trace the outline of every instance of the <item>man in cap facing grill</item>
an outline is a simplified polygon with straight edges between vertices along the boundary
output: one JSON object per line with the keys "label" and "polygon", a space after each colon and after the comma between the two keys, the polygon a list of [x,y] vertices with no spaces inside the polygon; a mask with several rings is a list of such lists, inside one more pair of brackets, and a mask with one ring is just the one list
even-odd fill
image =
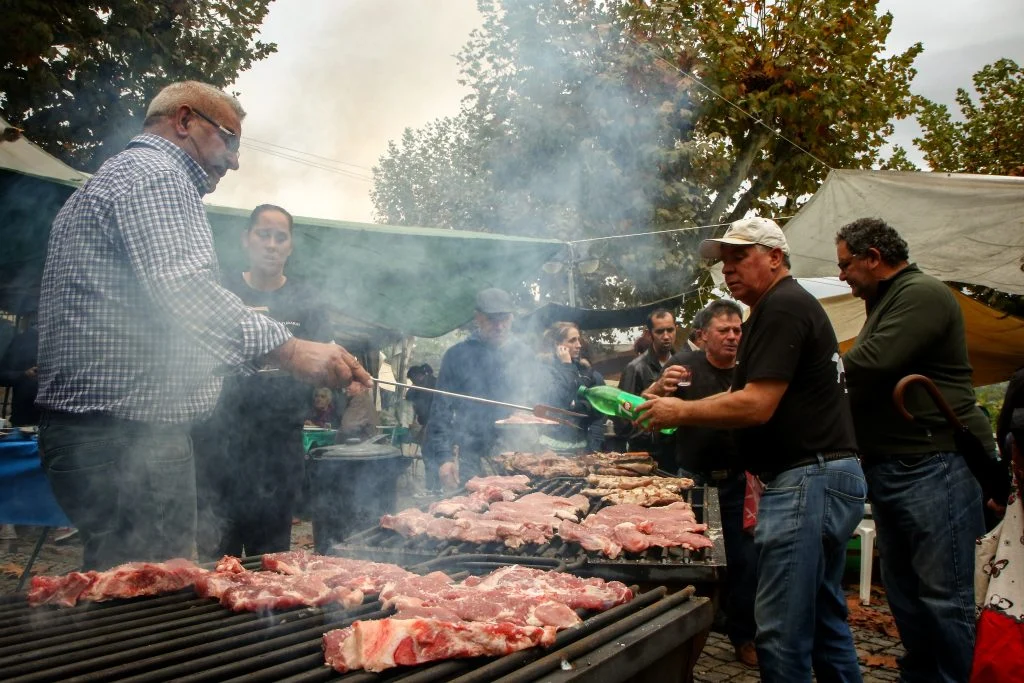
{"label": "man in cap facing grill", "polygon": [[58,501],[83,538],[85,569],[102,569],[131,560],[160,560],[192,554],[196,530],[196,485],[189,426],[212,412],[222,383],[217,375],[232,371],[251,373],[266,360],[308,382],[342,387],[354,379],[369,384],[369,377],[352,356],[339,346],[295,339],[283,324],[252,311],[219,284],[217,260],[202,199],[229,170],[237,169],[243,110],[236,99],[211,85],[183,81],[166,86],[149,105],[143,131],[70,197],[54,221],[42,280],[39,327],[39,371],[40,443],[44,467]]}
{"label": "man in cap facing grill", "polygon": [[[841,579],[845,565],[846,542],[863,515],[866,486],[855,452],[855,438],[836,335],[821,305],[789,275],[789,247],[780,228],[771,219],[753,218],[733,222],[722,238],[704,240],[700,255],[723,263],[724,278],[733,296],[752,308],[744,325],[731,390],[701,400],[687,401],[672,397],[657,397],[639,406],[640,422],[650,429],[687,425],[737,429],[735,433],[742,467],[759,475],[765,484],[755,534],[758,574],[755,608],[757,653],[763,682],[809,681],[812,666],[819,680],[858,681],[862,679],[847,620],[847,609]],[[664,377],[669,382],[682,378],[683,370],[668,368]]]}
{"label": "man in cap facing grill", "polygon": [[[436,385],[436,389],[487,399],[506,402],[522,402],[526,382],[534,363],[532,352],[525,345],[510,339],[511,327],[515,307],[511,296],[501,289],[489,288],[479,292],[476,298],[474,320],[476,329],[469,338],[453,346],[444,354]],[[502,407],[437,395],[432,404],[427,429],[425,453],[437,459],[442,485],[449,489],[457,486],[457,479],[463,482],[481,473],[481,458],[492,453],[497,440],[496,421],[508,416],[509,410]],[[458,479],[453,454],[458,447]]]}

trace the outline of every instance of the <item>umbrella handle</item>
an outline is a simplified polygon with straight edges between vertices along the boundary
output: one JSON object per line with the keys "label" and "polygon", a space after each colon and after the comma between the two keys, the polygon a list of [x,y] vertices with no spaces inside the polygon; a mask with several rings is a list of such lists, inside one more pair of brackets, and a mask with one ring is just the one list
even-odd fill
{"label": "umbrella handle", "polygon": [[914,417],[906,408],[904,404],[904,394],[909,386],[916,383],[921,384],[950,425],[956,429],[962,429],[963,427],[955,413],[949,405],[934,382],[924,375],[916,374],[911,374],[898,381],[893,391],[893,400],[897,409],[907,421],[914,421]]}

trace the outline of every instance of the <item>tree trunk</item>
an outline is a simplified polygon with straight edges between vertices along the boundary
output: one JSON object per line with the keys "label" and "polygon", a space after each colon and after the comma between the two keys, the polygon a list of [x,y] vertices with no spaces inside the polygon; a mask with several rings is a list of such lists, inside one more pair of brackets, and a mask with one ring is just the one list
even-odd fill
{"label": "tree trunk", "polygon": [[746,179],[757,153],[761,151],[771,138],[772,133],[767,129],[759,126],[750,132],[736,157],[731,174],[721,186],[715,199],[711,206],[699,222],[703,224],[714,224],[720,222],[722,218],[732,203],[736,193],[745,179]]}
{"label": "tree trunk", "polygon": [[742,194],[730,213],[722,222],[730,222],[741,219],[751,207],[756,199],[761,196],[764,192],[772,189],[780,173],[790,161],[793,155],[781,155],[774,163],[771,171],[760,176],[752,183],[750,188]]}

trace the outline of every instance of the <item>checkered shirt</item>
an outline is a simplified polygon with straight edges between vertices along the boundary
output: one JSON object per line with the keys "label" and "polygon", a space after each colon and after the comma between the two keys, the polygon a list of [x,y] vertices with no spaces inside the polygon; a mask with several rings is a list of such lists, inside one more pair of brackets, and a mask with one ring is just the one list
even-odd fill
{"label": "checkered shirt", "polygon": [[42,281],[39,324],[39,389],[37,403],[42,409],[160,423],[185,423],[208,416],[217,400],[224,366],[246,374],[255,370],[259,359],[291,337],[283,324],[249,310],[242,301],[219,284],[218,265],[202,197],[208,185],[204,170],[180,148],[159,136],[144,134],[134,138],[126,149],[106,162],[94,177],[70,197],[53,223]]}

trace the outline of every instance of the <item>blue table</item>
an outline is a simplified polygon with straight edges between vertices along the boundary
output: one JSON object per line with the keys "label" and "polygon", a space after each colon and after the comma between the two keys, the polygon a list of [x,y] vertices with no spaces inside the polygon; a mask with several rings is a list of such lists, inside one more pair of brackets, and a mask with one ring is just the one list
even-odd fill
{"label": "blue table", "polygon": [[0,523],[33,526],[56,527],[70,526],[70,523],[54,498],[50,485],[41,467],[37,438],[17,431],[0,439]]}
{"label": "blue table", "polygon": [[42,470],[37,437],[16,431],[0,439],[0,523],[43,527],[40,536],[19,580],[17,590],[21,591],[51,527],[70,527],[70,522],[55,500],[48,480]]}

